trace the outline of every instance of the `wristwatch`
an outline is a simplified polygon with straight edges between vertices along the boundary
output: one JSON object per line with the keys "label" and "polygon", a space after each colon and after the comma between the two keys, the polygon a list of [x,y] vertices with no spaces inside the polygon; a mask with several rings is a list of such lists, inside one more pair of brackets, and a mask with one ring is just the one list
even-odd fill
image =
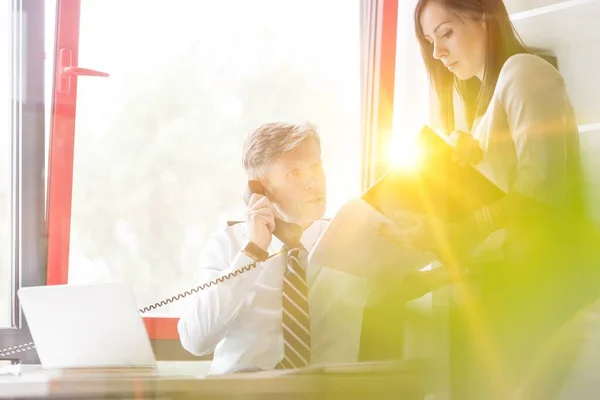
{"label": "wristwatch", "polygon": [[241,251],[248,256],[254,260],[258,262],[263,262],[268,258],[269,254],[267,251],[261,248],[257,245],[250,241],[247,241],[245,245]]}

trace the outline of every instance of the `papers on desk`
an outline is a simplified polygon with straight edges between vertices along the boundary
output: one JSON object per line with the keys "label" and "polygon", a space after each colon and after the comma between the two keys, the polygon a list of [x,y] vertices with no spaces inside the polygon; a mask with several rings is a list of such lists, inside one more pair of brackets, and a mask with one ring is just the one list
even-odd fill
{"label": "papers on desk", "polygon": [[51,376],[42,372],[21,373],[20,365],[11,365],[6,367],[0,368],[0,399],[5,398],[25,398],[44,397],[50,395],[50,384]]}
{"label": "papers on desk", "polygon": [[401,373],[412,373],[418,370],[424,370],[427,366],[427,362],[423,360],[414,359],[416,360],[359,362],[353,363],[319,363],[295,369],[278,369],[250,372],[243,372],[223,375],[205,376],[197,377],[207,379],[265,379],[301,375],[311,376],[328,375],[367,375],[378,374]]}
{"label": "papers on desk", "polygon": [[380,226],[394,223],[362,199],[355,199],[343,205],[339,211],[330,222],[317,241],[309,255],[309,263],[317,267],[324,267],[337,270],[363,278],[370,279],[381,273],[383,269],[392,273],[404,273],[421,269],[435,260],[434,254],[428,251],[424,251],[402,247],[379,234]]}
{"label": "papers on desk", "polygon": [[361,375],[377,373],[387,373],[408,370],[406,362],[394,361],[375,361],[373,362],[341,363],[319,363],[296,369],[282,370],[281,375],[315,375],[332,374],[336,375],[345,374],[354,374]]}
{"label": "papers on desk", "polygon": [[0,367],[0,377],[3,376],[16,376],[20,375],[21,371],[21,364],[14,364],[10,365],[7,365],[3,367]]}

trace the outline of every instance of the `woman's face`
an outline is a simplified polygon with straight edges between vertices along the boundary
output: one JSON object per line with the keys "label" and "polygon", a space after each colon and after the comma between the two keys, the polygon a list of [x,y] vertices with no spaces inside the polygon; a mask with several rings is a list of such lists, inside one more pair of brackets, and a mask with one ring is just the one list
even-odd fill
{"label": "woman's face", "polygon": [[460,18],[437,2],[431,1],[426,5],[421,14],[420,21],[423,35],[433,46],[433,57],[438,60],[461,80],[466,80],[476,76],[482,81],[485,67],[486,51],[486,23],[482,20],[477,20],[465,17]]}

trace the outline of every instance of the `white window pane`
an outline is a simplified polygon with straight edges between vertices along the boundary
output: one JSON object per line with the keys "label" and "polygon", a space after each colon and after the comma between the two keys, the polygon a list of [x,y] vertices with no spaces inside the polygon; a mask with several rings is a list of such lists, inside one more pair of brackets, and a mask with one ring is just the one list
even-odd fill
{"label": "white window pane", "polygon": [[11,2],[3,2],[0,6],[0,327],[9,327],[11,323],[11,260],[10,211],[11,189],[11,138],[12,134],[11,121],[11,34]]}
{"label": "white window pane", "polygon": [[[142,306],[191,287],[198,260],[208,235],[225,225],[226,221],[244,219],[245,208],[241,195],[246,179],[241,166],[241,147],[246,134],[263,123],[276,120],[298,122],[308,119],[317,124],[322,134],[324,164],[328,178],[329,216],[345,201],[360,193],[360,109],[359,0],[231,0],[225,1],[191,0],[85,0],[81,5],[79,66],[109,72],[110,78],[79,77],[78,85],[69,281],[78,283],[123,280],[131,283]],[[162,308],[157,313],[175,313],[177,308]]]}
{"label": "white window pane", "polygon": [[[56,10],[57,4],[56,0],[45,0],[44,6],[45,18],[44,24],[45,35],[44,39],[45,53],[44,80],[45,122],[45,153],[45,166],[48,166],[50,127],[50,123],[52,116],[53,83],[55,63],[55,56],[54,52],[55,48],[56,28]],[[49,168],[45,168],[46,177],[45,178],[45,196],[47,196],[47,187],[48,181],[47,176]],[[47,206],[47,200],[43,203]]]}
{"label": "white window pane", "polygon": [[402,166],[409,166],[416,162],[417,155],[414,140],[423,125],[429,123],[429,83],[425,66],[422,60],[418,41],[415,35],[415,28],[413,15],[417,0],[403,0],[398,11],[397,42],[394,99],[393,132],[389,156],[392,163]]}

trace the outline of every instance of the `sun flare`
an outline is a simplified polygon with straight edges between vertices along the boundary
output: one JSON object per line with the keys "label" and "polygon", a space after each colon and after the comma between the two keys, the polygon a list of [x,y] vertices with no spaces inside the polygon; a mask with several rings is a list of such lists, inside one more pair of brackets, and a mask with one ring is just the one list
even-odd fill
{"label": "sun flare", "polygon": [[414,169],[419,165],[421,157],[419,149],[415,138],[403,136],[395,133],[391,138],[388,150],[388,157],[390,165],[395,168],[406,169]]}

